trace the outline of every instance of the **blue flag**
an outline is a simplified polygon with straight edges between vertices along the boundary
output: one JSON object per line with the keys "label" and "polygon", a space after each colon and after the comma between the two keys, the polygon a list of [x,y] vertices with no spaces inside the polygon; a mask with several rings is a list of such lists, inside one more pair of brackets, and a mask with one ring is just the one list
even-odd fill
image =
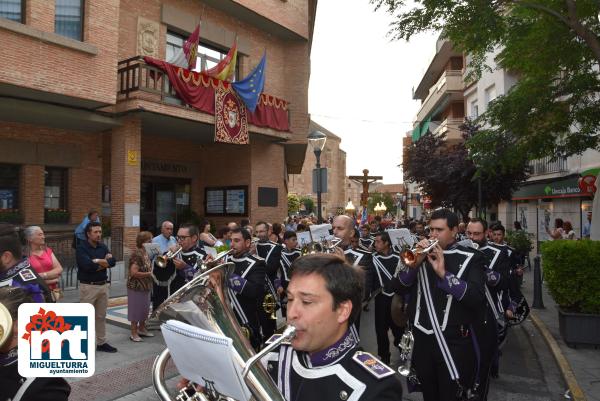
{"label": "blue flag", "polygon": [[252,113],[254,112],[264,87],[265,78],[266,52],[259,63],[249,75],[240,81],[232,83],[233,88],[244,103],[249,111]]}
{"label": "blue flag", "polygon": [[360,224],[361,226],[367,223],[368,222],[368,218],[367,207],[365,207],[367,206],[363,207],[361,219]]}

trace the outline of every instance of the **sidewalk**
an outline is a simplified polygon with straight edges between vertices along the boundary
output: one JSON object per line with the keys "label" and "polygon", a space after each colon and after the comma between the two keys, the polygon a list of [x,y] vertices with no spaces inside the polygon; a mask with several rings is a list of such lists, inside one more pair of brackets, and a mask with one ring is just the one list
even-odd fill
{"label": "sidewalk", "polygon": [[[533,321],[542,335],[547,335],[546,342],[553,354],[564,378],[571,390],[569,396],[576,400],[600,401],[600,350],[592,347],[579,346],[575,348],[570,348],[565,344],[560,335],[558,321],[558,307],[549,293],[545,285],[542,285],[542,290],[544,309],[532,309],[529,319]],[[524,277],[524,283],[522,287],[522,291],[531,307],[533,303],[533,271],[526,270]]]}

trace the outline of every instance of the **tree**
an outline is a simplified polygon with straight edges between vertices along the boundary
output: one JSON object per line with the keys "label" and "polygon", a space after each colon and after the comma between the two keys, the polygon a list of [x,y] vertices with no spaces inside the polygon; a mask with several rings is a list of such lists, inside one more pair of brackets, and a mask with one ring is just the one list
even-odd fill
{"label": "tree", "polygon": [[288,193],[287,199],[288,201],[288,215],[290,215],[298,213],[300,205],[300,200],[298,196],[296,194],[292,193]]}
{"label": "tree", "polygon": [[488,171],[512,169],[528,159],[565,156],[581,153],[589,148],[600,150],[600,78],[596,69],[600,61],[600,0],[485,0],[415,0],[416,7],[405,9],[405,0],[369,0],[377,9],[382,7],[395,16],[391,32],[394,39],[408,39],[414,34],[432,29],[441,31],[459,49],[471,56],[467,79],[476,79],[489,67],[485,65],[486,56],[494,49],[502,49],[495,60],[498,65],[519,75],[519,81],[504,95],[491,102],[488,109],[477,121],[484,129],[467,143],[479,167]]}
{"label": "tree", "polygon": [[[467,216],[472,207],[478,203],[478,184],[477,180],[481,179],[482,201],[480,208],[490,206],[504,199],[510,199],[511,193],[518,188],[527,177],[527,169],[525,164],[515,167],[512,171],[486,173],[478,171],[473,161],[469,157],[469,152],[464,143],[450,144],[446,141],[445,135],[435,136],[429,133],[421,138],[406,150],[407,154],[404,167],[407,180],[418,184],[424,193],[432,198],[432,207],[440,206],[458,209],[463,217]],[[464,138],[468,140],[479,135],[479,127],[467,119],[461,128]]]}
{"label": "tree", "polygon": [[300,204],[303,204],[307,213],[312,213],[314,209],[314,202],[312,198],[308,196],[302,196],[304,197],[300,197]]}
{"label": "tree", "polygon": [[369,194],[368,205],[367,205],[369,213],[374,213],[374,208],[378,203],[383,202],[386,207],[388,212],[396,212],[396,205],[392,194],[388,193],[383,193],[375,192]]}

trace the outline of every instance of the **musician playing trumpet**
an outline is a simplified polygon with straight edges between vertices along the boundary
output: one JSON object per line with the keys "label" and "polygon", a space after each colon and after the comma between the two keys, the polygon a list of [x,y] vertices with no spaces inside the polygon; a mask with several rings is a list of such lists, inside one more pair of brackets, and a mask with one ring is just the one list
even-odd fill
{"label": "musician playing trumpet", "polygon": [[[412,354],[412,362],[425,401],[443,401],[466,400],[472,395],[475,385],[476,357],[472,335],[472,325],[482,317],[484,310],[485,261],[483,255],[476,250],[459,245],[455,241],[459,217],[448,209],[437,209],[431,216],[430,230],[431,240],[439,241],[427,252],[415,252],[415,258],[391,283],[397,285],[397,290],[402,293],[410,292],[410,303],[408,307],[409,325],[414,336],[414,348]],[[432,244],[429,240],[423,239],[417,243],[417,248],[426,249]]]}

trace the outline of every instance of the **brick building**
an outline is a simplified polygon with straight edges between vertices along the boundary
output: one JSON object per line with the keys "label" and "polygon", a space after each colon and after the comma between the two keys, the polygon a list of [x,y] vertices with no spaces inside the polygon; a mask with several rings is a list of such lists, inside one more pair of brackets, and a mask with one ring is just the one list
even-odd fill
{"label": "brick building", "polygon": [[[319,131],[323,133],[327,136],[325,147],[322,152],[320,159],[321,166],[327,169],[327,181],[328,189],[326,193],[322,193],[322,216],[325,217],[342,213],[345,205],[347,201],[345,180],[346,174],[346,152],[340,148],[341,138],[337,136],[330,131],[313,121],[310,120],[309,131]],[[300,174],[291,174],[289,180],[289,192],[293,192],[299,196],[309,196],[314,200],[316,206],[316,194],[312,192],[312,172],[316,165],[316,158],[311,147],[307,146],[304,165]]]}
{"label": "brick building", "polygon": [[[217,224],[246,217],[254,222],[263,219],[274,221],[285,218],[288,174],[299,173],[302,168],[309,129],[308,105],[309,57],[317,0],[157,0],[82,0],[79,6],[53,0],[0,0],[0,38],[3,60],[0,70],[0,220],[20,220],[25,225],[43,225],[48,232],[70,232],[91,207],[101,209],[103,221],[111,221],[113,237],[122,237],[124,249],[133,246],[138,229],[154,229],[165,219],[177,220],[191,210]],[[213,65],[225,56],[237,34],[238,52],[237,78],[244,78],[267,52],[265,93],[289,102],[288,112],[289,132],[249,124],[250,145],[214,144],[214,116],[185,106],[172,90],[166,76],[161,79],[139,56],[147,55],[164,61],[179,47],[201,19],[199,60],[207,66]],[[210,203],[222,203],[223,213],[215,213],[208,209]],[[240,200],[237,209],[229,209],[229,194]]]}

